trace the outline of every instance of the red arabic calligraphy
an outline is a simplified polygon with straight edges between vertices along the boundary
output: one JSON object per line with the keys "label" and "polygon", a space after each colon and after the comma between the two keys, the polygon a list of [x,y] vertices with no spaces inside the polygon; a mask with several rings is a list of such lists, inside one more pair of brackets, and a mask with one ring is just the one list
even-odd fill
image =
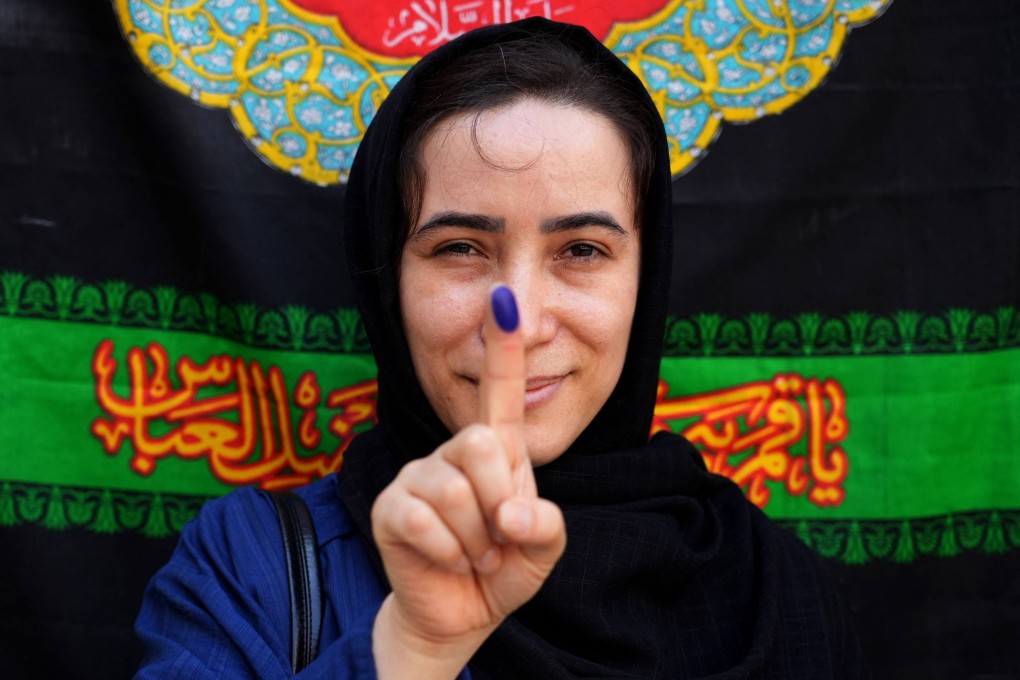
{"label": "red arabic calligraphy", "polygon": [[661,380],[652,431],[676,429],[700,449],[710,471],[725,475],[742,487],[750,500],[760,507],[765,507],[772,494],[765,481],[782,482],[790,495],[807,494],[808,500],[819,506],[840,505],[846,495],[842,485],[848,473],[848,458],[840,444],[848,434],[849,427],[845,412],[846,397],[842,386],[834,380],[805,379],[797,374],[777,374],[771,381],[758,381],[709,393],[677,398],[666,398],[670,386]]}
{"label": "red arabic calligraphy", "polygon": [[159,461],[173,455],[188,460],[206,458],[213,474],[228,485],[258,484],[264,488],[281,488],[301,485],[334,472],[340,467],[344,452],[361,425],[375,424],[375,380],[332,391],[326,396],[326,406],[334,412],[327,429],[340,443],[329,453],[316,450],[323,441],[318,418],[322,395],[314,373],[303,374],[294,389],[292,406],[281,370],[276,366],[265,368],[257,361],[219,355],[199,365],[186,356],[177,361],[176,380],[170,378],[170,362],[166,349],[157,343],[129,350],[126,361],[130,388],[129,397],[120,397],[112,385],[118,367],[111,340],[104,340],[97,348],[92,362],[97,401],[107,416],[94,419],[91,430],[108,454],[116,454],[127,439],[134,451],[130,468],[145,477],[153,473]]}
{"label": "red arabic calligraphy", "polygon": [[[97,401],[105,414],[92,422],[91,431],[109,455],[117,454],[127,441],[133,453],[130,467],[141,476],[152,475],[160,461],[173,456],[187,460],[206,459],[214,476],[230,485],[257,484],[264,488],[295,487],[339,470],[344,452],[357,433],[376,423],[377,382],[370,380],[324,393],[314,372],[300,374],[290,391],[278,365],[265,368],[257,361],[217,354],[200,365],[185,355],[178,360],[172,377],[168,350],[158,343],[129,349],[125,360],[129,390],[123,398],[113,386],[118,367],[111,340],[104,340],[97,348],[92,363]],[[660,380],[652,431],[677,430],[700,449],[710,471],[732,478],[758,507],[765,507],[777,482],[791,495],[804,495],[817,506],[841,505],[849,463],[841,444],[850,430],[845,413],[846,397],[842,386],[833,379],[806,378],[793,372],[708,393],[669,398],[669,384]]]}

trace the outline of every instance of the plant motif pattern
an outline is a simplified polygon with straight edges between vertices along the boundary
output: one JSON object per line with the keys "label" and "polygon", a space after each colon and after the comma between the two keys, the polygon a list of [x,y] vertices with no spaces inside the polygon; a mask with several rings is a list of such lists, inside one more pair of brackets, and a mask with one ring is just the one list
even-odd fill
{"label": "plant motif pattern", "polygon": [[[883,561],[903,564],[913,562],[919,557],[949,557],[968,553],[1001,554],[1020,549],[1020,510],[990,510],[916,518],[869,520],[779,519],[780,523],[827,559],[854,565]],[[81,528],[100,534],[134,532],[155,538],[176,535],[209,498],[200,496],[118,490],[89,487],[40,485],[4,480],[0,485],[0,527],[34,524],[56,531]]]}
{"label": "plant motif pattern", "polygon": [[[251,303],[225,304],[209,293],[189,294],[164,285],[147,290],[113,279],[93,286],[70,277],[33,278],[16,271],[0,271],[0,315],[150,328],[156,330],[193,330],[226,338],[254,347],[365,354],[370,348],[358,310],[344,307],[327,313],[289,304],[277,310],[265,309]],[[843,316],[827,317],[817,312],[804,312],[788,318],[755,312],[735,319],[712,313],[699,313],[687,318],[669,317],[664,336],[664,355],[671,357],[721,356],[823,356],[978,352],[1020,347],[1020,309],[1004,306],[990,310],[950,309],[938,314],[906,310],[880,316],[858,310]]]}

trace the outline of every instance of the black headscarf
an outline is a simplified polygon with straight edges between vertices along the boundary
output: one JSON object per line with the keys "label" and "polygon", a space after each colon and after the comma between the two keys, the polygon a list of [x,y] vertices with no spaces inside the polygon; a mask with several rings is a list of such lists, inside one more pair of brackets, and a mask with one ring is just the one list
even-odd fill
{"label": "black headscarf", "polygon": [[[707,473],[699,455],[683,438],[663,433],[648,441],[658,379],[672,259],[671,180],[665,135],[660,125],[655,131],[656,165],[640,218],[642,243],[640,284],[626,359],[619,382],[599,414],[562,456],[535,471],[540,495],[557,502],[565,513],[568,541],[564,555],[536,597],[505,621],[476,654],[469,667],[480,678],[645,678],[832,677],[833,643],[843,644],[841,626],[834,641],[828,625],[837,604],[821,586],[803,548],[772,527],[729,481]],[[403,215],[397,168],[407,116],[421,80],[474,49],[551,33],[590,62],[603,62],[652,113],[656,110],[641,81],[586,29],[537,18],[488,27],[465,34],[424,57],[394,87],[364,136],[348,182],[344,216],[347,253],[361,312],[379,369],[379,426],[353,440],[340,474],[341,497],[385,576],[371,536],[370,507],[407,461],[430,453],[450,437],[417,381],[401,321],[396,265]],[[805,589],[810,600],[805,607],[794,594]],[[787,637],[797,652],[786,650]]]}

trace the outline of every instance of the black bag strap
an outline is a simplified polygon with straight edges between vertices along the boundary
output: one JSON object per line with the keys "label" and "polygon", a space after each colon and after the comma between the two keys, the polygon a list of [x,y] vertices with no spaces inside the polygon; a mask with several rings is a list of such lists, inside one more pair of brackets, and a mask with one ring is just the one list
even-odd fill
{"label": "black bag strap", "polygon": [[317,656],[322,617],[322,599],[316,535],[307,506],[297,494],[288,491],[267,492],[275,504],[283,538],[289,584],[291,628],[291,655],[292,669],[295,674],[304,668]]}

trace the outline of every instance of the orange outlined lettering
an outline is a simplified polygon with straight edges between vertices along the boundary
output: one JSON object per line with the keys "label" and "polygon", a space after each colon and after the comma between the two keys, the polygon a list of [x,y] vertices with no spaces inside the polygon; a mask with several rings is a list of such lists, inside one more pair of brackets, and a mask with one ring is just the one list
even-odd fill
{"label": "orange outlined lettering", "polygon": [[772,494],[765,481],[781,482],[790,495],[806,495],[817,506],[840,505],[846,495],[842,486],[849,469],[847,455],[840,445],[850,430],[845,413],[846,398],[842,386],[834,380],[805,379],[794,373],[777,375],[770,381],[760,381],[689,397],[667,398],[669,387],[665,381],[660,381],[652,432],[675,429],[699,447],[710,471],[728,476],[744,489],[749,499],[760,507],[765,507]]}
{"label": "orange outlined lettering", "polygon": [[[206,458],[213,474],[228,485],[258,484],[266,489],[297,486],[328,475],[341,467],[343,454],[361,423],[375,423],[375,380],[336,390],[326,396],[327,406],[337,411],[330,422],[330,432],[340,440],[331,453],[317,450],[323,439],[317,421],[322,392],[313,373],[305,373],[294,388],[292,405],[283,374],[276,365],[264,369],[258,361],[219,355],[199,365],[186,356],[177,361],[175,382],[170,378],[170,362],[166,349],[158,343],[129,350],[127,358],[129,397],[120,397],[112,385],[118,367],[111,340],[102,341],[94,354],[92,368],[96,381],[96,399],[106,415],[95,419],[90,428],[108,454],[116,454],[127,440],[133,450],[131,469],[146,477],[154,472],[159,461],[174,455],[187,460]],[[299,411],[295,428],[292,410]]]}
{"label": "orange outlined lettering", "polygon": [[[129,387],[127,398],[119,395],[112,384],[118,368],[110,339],[98,345],[92,361],[97,401],[105,414],[93,420],[91,431],[108,454],[114,455],[127,443],[133,451],[130,467],[141,476],[152,475],[160,461],[173,456],[187,460],[205,458],[214,476],[229,485],[257,484],[266,489],[295,487],[339,470],[344,453],[356,434],[377,423],[377,384],[374,379],[324,392],[314,371],[301,374],[291,391],[279,366],[264,367],[257,361],[217,354],[201,364],[181,356],[171,377],[172,361],[160,343],[129,349],[125,362]],[[758,507],[766,507],[777,484],[790,495],[803,496],[820,507],[842,504],[849,462],[841,443],[849,433],[844,389],[838,382],[784,373],[771,378],[697,395],[669,398],[669,384],[660,380],[652,431],[677,430],[699,448],[710,471],[732,478]]]}

